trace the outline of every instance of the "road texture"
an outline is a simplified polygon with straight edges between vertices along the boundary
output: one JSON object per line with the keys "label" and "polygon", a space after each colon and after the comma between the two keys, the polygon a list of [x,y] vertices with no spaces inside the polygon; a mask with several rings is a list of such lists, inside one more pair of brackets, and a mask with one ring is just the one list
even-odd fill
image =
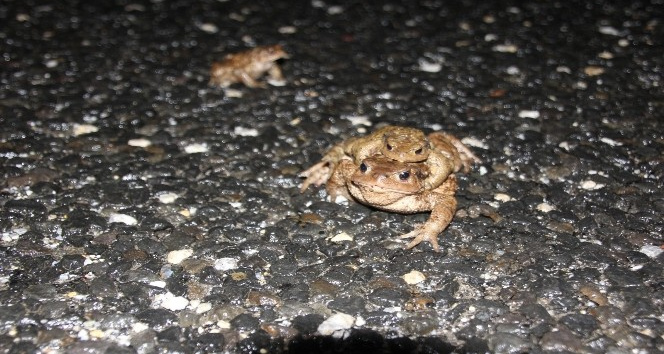
{"label": "road texture", "polygon": [[[663,1],[390,1],[382,2],[344,1],[67,1],[0,1],[0,353],[180,353],[203,352],[278,353],[450,353],[660,353],[664,351],[664,224]],[[427,219],[427,214],[403,215],[326,201],[324,187],[299,193],[297,173],[316,162],[331,145],[388,123],[434,131],[443,130],[460,137],[482,160],[469,174],[459,174],[458,211],[450,226],[440,236],[441,253],[435,253],[427,242],[409,251],[397,237]],[[269,44],[282,44],[290,57],[279,61],[287,82],[260,89],[234,85],[226,90],[208,85],[210,64],[227,54]]]}

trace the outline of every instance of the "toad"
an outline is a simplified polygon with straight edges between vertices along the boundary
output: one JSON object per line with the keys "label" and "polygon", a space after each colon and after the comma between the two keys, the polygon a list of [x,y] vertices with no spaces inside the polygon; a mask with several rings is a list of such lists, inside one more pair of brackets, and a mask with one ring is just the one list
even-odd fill
{"label": "toad", "polygon": [[357,165],[366,158],[378,154],[399,162],[424,162],[430,170],[429,175],[423,182],[426,189],[433,190],[442,184],[450,174],[462,170],[468,173],[472,164],[481,161],[460,140],[450,134],[442,132],[435,132],[426,136],[421,130],[413,128],[400,126],[385,126],[364,137],[351,138],[332,147],[318,163],[303,172],[299,175],[306,178],[301,187],[301,191],[306,190],[310,184],[318,186],[325,183],[331,176],[336,165],[345,158],[351,158]]}
{"label": "toad", "polygon": [[288,58],[287,54],[283,49],[281,45],[271,45],[269,46],[261,46],[241,52],[227,55],[220,61],[212,64],[210,72],[210,84],[223,87],[227,87],[235,83],[241,82],[248,87],[253,88],[262,88],[266,87],[265,83],[261,83],[256,80],[267,72],[268,78],[275,81],[284,82],[284,78],[280,68],[276,61],[282,58]]}
{"label": "toad", "polygon": [[454,195],[457,188],[457,181],[454,174],[449,175],[439,186],[433,189],[427,189],[424,182],[430,175],[429,167],[424,163],[412,163],[396,161],[381,155],[374,155],[364,159],[358,166],[350,159],[342,159],[335,168],[326,186],[327,192],[334,203],[340,195],[351,201],[355,201],[381,210],[407,214],[431,211],[431,215],[425,223],[416,227],[413,231],[400,236],[400,238],[413,238],[405,248],[410,249],[424,241],[430,242],[434,250],[438,253],[439,249],[437,237],[450,223],[456,210],[456,200]]}

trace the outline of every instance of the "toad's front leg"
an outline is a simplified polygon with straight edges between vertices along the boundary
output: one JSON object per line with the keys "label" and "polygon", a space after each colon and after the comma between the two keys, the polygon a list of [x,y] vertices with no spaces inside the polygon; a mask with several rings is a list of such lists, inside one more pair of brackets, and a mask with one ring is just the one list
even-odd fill
{"label": "toad's front leg", "polygon": [[439,187],[423,196],[432,208],[431,214],[429,218],[424,224],[416,226],[414,230],[406,234],[400,236],[400,238],[413,238],[413,240],[407,244],[406,248],[410,249],[425,241],[430,242],[434,251],[439,252],[439,247],[437,239],[439,234],[449,225],[456,211],[457,202],[454,195],[457,188],[457,183],[455,175],[450,175],[448,179]]}

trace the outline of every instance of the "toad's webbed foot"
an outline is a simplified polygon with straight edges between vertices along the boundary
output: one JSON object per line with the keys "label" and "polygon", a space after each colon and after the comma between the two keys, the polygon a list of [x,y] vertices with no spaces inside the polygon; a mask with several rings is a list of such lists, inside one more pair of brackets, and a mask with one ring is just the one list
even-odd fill
{"label": "toad's webbed foot", "polygon": [[300,192],[303,192],[311,185],[319,186],[327,182],[332,174],[333,170],[331,167],[329,162],[325,161],[322,161],[315,164],[306,170],[300,173],[298,176],[305,177],[305,179],[300,187]]}
{"label": "toad's webbed foot", "polygon": [[427,224],[422,224],[424,225],[419,225],[412,231],[406,234],[400,236],[398,237],[402,239],[409,238],[414,238],[406,245],[406,249],[411,249],[419,244],[423,241],[427,241],[430,242],[432,247],[435,252],[439,252],[438,237],[439,232],[433,231],[427,229]]}

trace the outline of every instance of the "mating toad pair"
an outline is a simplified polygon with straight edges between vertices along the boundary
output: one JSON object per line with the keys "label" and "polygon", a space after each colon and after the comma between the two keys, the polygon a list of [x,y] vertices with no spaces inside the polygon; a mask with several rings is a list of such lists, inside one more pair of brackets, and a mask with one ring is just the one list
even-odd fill
{"label": "mating toad pair", "polygon": [[414,238],[407,246],[408,250],[424,241],[430,242],[435,251],[439,251],[437,237],[448,225],[452,219],[456,210],[456,200],[454,195],[457,188],[457,182],[454,173],[460,170],[468,172],[471,165],[480,160],[461,141],[452,135],[437,131],[426,136],[421,130],[407,127],[385,126],[366,136],[349,139],[332,147],[324,156],[321,161],[299,174],[306,178],[301,187],[302,192],[312,184],[317,186],[326,183],[326,189],[333,203],[338,196],[383,210],[406,214],[431,211],[431,216],[426,222],[399,238]]}

